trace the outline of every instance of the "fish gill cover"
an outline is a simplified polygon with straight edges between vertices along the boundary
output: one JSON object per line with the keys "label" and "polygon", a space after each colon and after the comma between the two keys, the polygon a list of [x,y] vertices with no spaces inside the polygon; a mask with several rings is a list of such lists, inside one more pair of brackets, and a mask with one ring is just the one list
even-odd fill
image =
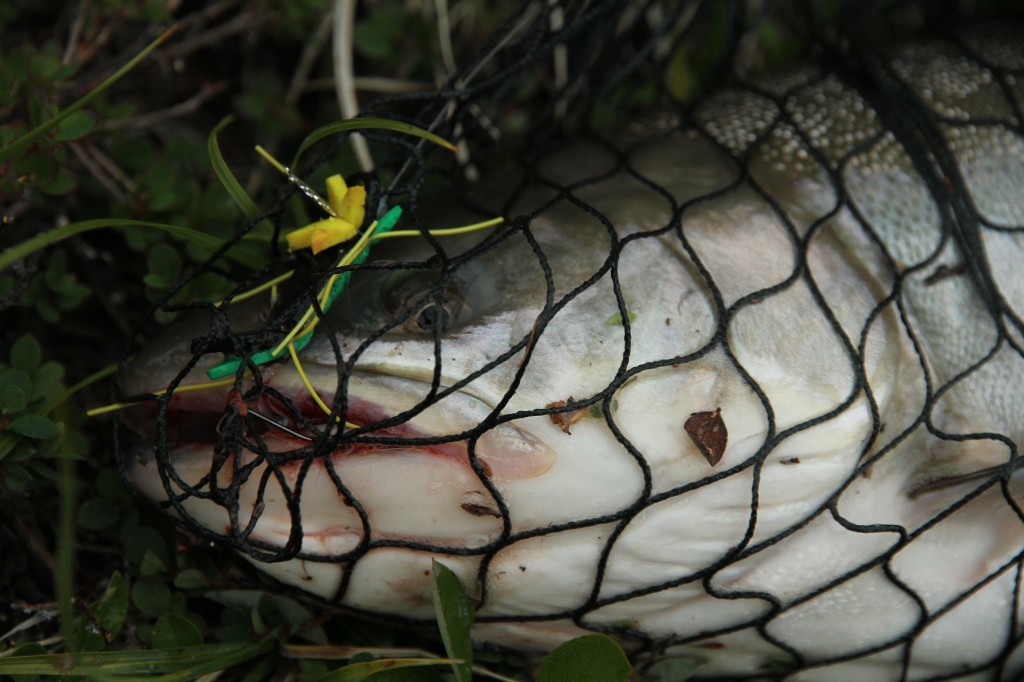
{"label": "fish gill cover", "polygon": [[[345,244],[315,255],[300,246],[240,281],[231,298],[290,268],[295,272],[272,305],[266,295],[235,306],[162,304],[162,310],[194,309],[153,349],[129,348],[121,381],[126,397],[161,394],[123,419],[150,434],[152,445],[121,429],[119,456],[127,477],[189,532],[241,553],[280,580],[352,609],[420,623],[432,620],[430,564],[436,558],[456,573],[476,606],[474,637],[498,645],[540,652],[587,631],[613,635],[638,662],[674,654],[699,663],[698,676],[767,679],[1014,679],[1022,673],[1020,577],[1024,535],[1017,470],[1022,432],[1024,278],[1020,275],[1024,218],[1023,33],[1008,24],[957,25],[933,3],[812,4],[800,18],[775,17],[789,35],[753,44],[744,29],[772,12],[772,4],[594,2],[521,2],[435,92],[386,97],[367,105],[359,116],[408,122],[458,144],[457,155],[389,131],[361,130],[375,165],[346,179],[366,189],[364,230],[398,205],[399,227],[422,234],[373,244],[368,260],[338,266]],[[253,356],[277,347],[310,307],[319,323],[296,357],[258,365]],[[294,228],[283,199],[237,231],[237,243],[265,219],[279,236]],[[290,171],[304,177],[331,166],[347,136]],[[498,218],[503,224],[459,238],[430,231]],[[338,274],[349,275],[330,306],[322,294]],[[221,371],[220,388],[184,391]]]}

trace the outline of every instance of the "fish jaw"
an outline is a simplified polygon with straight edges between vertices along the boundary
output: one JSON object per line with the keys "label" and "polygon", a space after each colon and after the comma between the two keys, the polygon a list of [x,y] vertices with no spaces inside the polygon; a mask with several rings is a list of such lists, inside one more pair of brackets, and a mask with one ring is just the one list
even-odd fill
{"label": "fish jaw", "polygon": [[[167,450],[135,458],[129,465],[129,476],[141,494],[174,512],[189,527],[235,547],[261,568],[282,581],[329,599],[340,587],[346,565],[376,547],[414,543],[444,552],[482,549],[500,539],[508,522],[508,513],[499,502],[500,490],[509,482],[542,476],[555,464],[555,451],[513,423],[477,428],[493,408],[467,393],[456,391],[416,413],[414,407],[431,388],[416,381],[357,373],[348,379],[346,419],[366,426],[350,438],[344,434],[329,444],[306,441],[309,437],[326,441],[337,429],[291,370],[280,370],[266,380],[278,395],[287,396],[291,408],[265,394],[240,406],[229,390],[184,392],[169,400],[162,419],[167,425]],[[334,368],[308,367],[311,380],[322,388],[338,376]],[[279,429],[239,413],[257,412],[287,428]],[[320,397],[329,404],[333,396],[325,391]],[[393,414],[412,413],[394,423]]]}

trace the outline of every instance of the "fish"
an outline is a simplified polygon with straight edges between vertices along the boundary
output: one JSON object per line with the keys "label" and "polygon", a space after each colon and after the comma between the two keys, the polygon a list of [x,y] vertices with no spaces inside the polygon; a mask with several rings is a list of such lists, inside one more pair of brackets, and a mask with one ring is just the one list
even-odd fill
{"label": "fish", "polygon": [[[134,359],[124,381],[129,394],[171,388],[141,420],[151,439],[124,461],[133,486],[186,527],[233,549],[276,580],[356,611],[422,624],[433,619],[432,560],[451,568],[476,604],[475,640],[540,653],[582,633],[608,632],[635,655],[686,657],[699,664],[699,676],[802,680],[1017,679],[1024,671],[1021,636],[1024,529],[1018,448],[1024,441],[1024,78],[1024,50],[1017,34],[990,27],[962,31],[957,37],[897,45],[875,64],[812,65],[716,93],[684,116],[665,112],[610,135],[552,143],[513,167],[484,174],[477,197],[498,206],[507,223],[483,236],[390,240],[359,266],[299,357],[311,390],[292,362],[267,365],[230,387],[184,392],[227,356],[211,339],[237,344],[272,325],[272,311],[253,301],[202,310],[173,326]],[[461,224],[447,215],[431,227]]]}

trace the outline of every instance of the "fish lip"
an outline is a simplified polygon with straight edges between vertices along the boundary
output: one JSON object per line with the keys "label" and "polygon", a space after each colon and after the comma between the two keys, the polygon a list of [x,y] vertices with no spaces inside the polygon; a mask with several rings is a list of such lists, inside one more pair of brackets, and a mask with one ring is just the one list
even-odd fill
{"label": "fish lip", "polygon": [[[479,431],[480,424],[493,416],[495,407],[475,392],[441,381],[433,391],[434,383],[396,373],[358,369],[346,377],[347,394],[344,414],[338,416],[359,427],[340,429],[344,435],[329,434],[335,441],[329,455],[342,456],[392,449],[421,449],[435,455],[460,459],[477,468],[484,476],[505,479],[531,478],[545,473],[554,464],[555,452],[545,441],[517,425],[506,421]],[[236,389],[177,392],[164,404],[149,403],[148,418],[134,423],[149,425],[146,439],[172,456],[177,448],[215,448],[223,429],[236,428],[232,422],[240,417],[248,440],[255,438],[275,446],[268,451],[284,456],[293,452],[299,457],[306,448],[319,449],[330,418],[294,371],[283,367],[263,375],[267,389],[254,399],[244,400]],[[333,366],[311,364],[306,367],[307,374],[320,386],[337,384],[337,369]],[[317,392],[321,401],[330,407],[334,398],[332,389]],[[163,443],[151,426],[161,417],[165,423]]]}
{"label": "fish lip", "polygon": [[[205,529],[231,546],[252,550],[274,562],[292,557],[340,563],[375,543],[414,542],[426,547],[484,550],[499,537],[509,522],[499,492],[512,481],[544,474],[555,462],[553,449],[512,424],[497,424],[467,440],[463,423],[477,425],[484,410],[489,416],[494,410],[477,398],[456,391],[446,396],[450,409],[438,409],[435,402],[399,423],[378,428],[397,414],[378,399],[421,383],[386,375],[358,373],[358,389],[350,391],[348,416],[367,416],[362,432],[321,435],[315,444],[272,428],[257,436],[242,434],[247,446],[230,437],[228,447],[218,448],[211,424],[247,429],[257,422],[245,412],[273,406],[268,400],[241,401],[237,392],[223,390],[218,400],[185,392],[150,408],[163,411],[168,427],[156,457],[135,459],[128,472],[139,492],[179,516],[189,529]],[[328,417],[300,383],[280,370],[267,380],[261,398],[276,393],[289,397],[293,419],[309,408],[326,425]],[[180,439],[175,418],[204,424],[205,432]],[[301,522],[301,542],[296,548],[291,528]],[[420,396],[414,393],[405,402],[420,403]]]}

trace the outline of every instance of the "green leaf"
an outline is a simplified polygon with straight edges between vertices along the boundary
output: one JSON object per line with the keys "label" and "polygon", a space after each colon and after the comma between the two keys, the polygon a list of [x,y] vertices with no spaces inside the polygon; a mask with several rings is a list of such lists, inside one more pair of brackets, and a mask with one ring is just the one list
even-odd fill
{"label": "green leaf", "polygon": [[461,663],[453,663],[452,667],[457,682],[470,682],[471,676],[473,650],[469,634],[472,623],[475,617],[475,610],[458,579],[452,571],[437,561],[433,559],[433,589],[435,613],[443,642],[450,658],[461,660]]}
{"label": "green leaf", "polygon": [[132,603],[145,615],[151,617],[158,617],[167,612],[170,606],[170,590],[164,582],[150,578],[143,578],[138,580],[133,584],[131,592]]}
{"label": "green leaf", "polygon": [[199,569],[186,569],[181,571],[176,575],[174,583],[176,588],[183,590],[198,589],[206,587],[208,583],[206,576]]}
{"label": "green leaf", "polygon": [[175,614],[163,614],[155,624],[152,634],[152,647],[159,649],[170,649],[180,647],[198,646],[203,644],[203,637],[198,628],[190,620]]}
{"label": "green leaf", "polygon": [[319,678],[316,682],[360,682],[379,672],[399,668],[430,666],[452,662],[447,659],[417,658],[398,659],[392,658],[350,664],[329,673]]}
{"label": "green leaf", "polygon": [[[40,644],[36,642],[32,642],[18,647],[11,655],[12,657],[46,655],[46,649]],[[30,675],[11,675],[11,682],[36,682],[38,676]]]}
{"label": "green leaf", "polygon": [[164,537],[155,529],[147,526],[140,526],[133,529],[125,539],[125,552],[129,561],[135,564],[141,564],[147,552],[153,552],[166,566],[169,562],[170,554]]}
{"label": "green leaf", "polygon": [[212,130],[208,138],[208,152],[211,164],[220,182],[238,207],[249,220],[254,219],[260,212],[258,207],[245,191],[228,166],[221,153],[217,137],[218,133],[234,120],[234,116],[227,116],[219,122],[217,126]]}
{"label": "green leaf", "polygon": [[0,411],[8,413],[15,413],[26,409],[28,397],[20,386],[13,384],[5,384],[0,387]]}
{"label": "green leaf", "polygon": [[42,356],[42,351],[38,342],[32,335],[26,334],[15,341],[11,348],[9,356],[11,365],[15,368],[30,375],[40,364]]}
{"label": "green leaf", "polygon": [[95,615],[101,627],[112,636],[118,635],[122,629],[127,615],[128,605],[128,592],[122,575],[115,571],[112,576],[103,595],[95,609]]}
{"label": "green leaf", "polygon": [[20,438],[14,437],[18,443],[5,455],[0,454],[0,459],[5,459],[9,462],[24,462],[34,456],[37,450],[32,444]]}
{"label": "green leaf", "polygon": [[37,152],[24,157],[18,164],[18,171],[23,174],[34,176],[31,181],[36,182],[55,176],[61,166],[52,154],[44,152]]}
{"label": "green leaf", "polygon": [[53,196],[63,196],[69,194],[77,188],[78,184],[78,176],[71,168],[65,165],[61,165],[54,174],[50,176],[38,185],[39,189],[46,194]]}
{"label": "green leaf", "polygon": [[147,549],[142,558],[139,565],[139,571],[141,575],[147,577],[155,575],[165,571],[167,567],[163,560],[159,557],[151,550]]}
{"label": "green leaf", "polygon": [[17,493],[25,491],[32,482],[32,476],[25,468],[17,464],[11,464],[5,466],[3,481],[6,488],[11,491]]}
{"label": "green leaf", "polygon": [[180,279],[182,260],[177,250],[169,244],[162,242],[153,246],[147,259],[148,270],[165,286],[170,286]]}
{"label": "green leaf", "polygon": [[79,525],[88,530],[100,530],[114,526],[119,518],[118,510],[108,501],[98,498],[93,498],[85,501],[79,508],[77,519]]}
{"label": "green leaf", "polygon": [[37,440],[42,440],[56,437],[59,433],[58,428],[54,421],[41,415],[36,415],[25,415],[12,420],[8,426],[8,429],[23,436]]}
{"label": "green leaf", "polygon": [[29,61],[29,65],[32,75],[39,76],[46,79],[52,79],[60,67],[60,58],[50,50],[39,50],[32,53]]}
{"label": "green leaf", "polygon": [[58,126],[55,139],[59,141],[70,141],[79,139],[89,133],[96,124],[97,118],[93,111],[79,110],[66,117]]}
{"label": "green leaf", "polygon": [[301,627],[308,624],[314,617],[314,613],[291,598],[279,595],[263,594],[257,603],[257,609],[264,628],[271,629],[280,625],[286,625],[290,631],[296,631]]}
{"label": "green leaf", "polygon": [[[60,390],[64,372],[63,366],[57,362],[49,361],[43,363],[38,366],[33,374],[32,380],[33,388],[31,396],[32,400],[47,398],[51,398]],[[45,412],[50,411],[47,408]]]}
{"label": "green leaf", "polygon": [[13,369],[7,369],[0,372],[0,387],[13,385],[20,389],[25,395],[30,395],[32,391],[32,381],[28,374],[19,370]]}
{"label": "green leaf", "polygon": [[564,643],[551,652],[543,661],[536,682],[625,682],[633,671],[622,649],[609,637],[600,634],[584,635]]}

